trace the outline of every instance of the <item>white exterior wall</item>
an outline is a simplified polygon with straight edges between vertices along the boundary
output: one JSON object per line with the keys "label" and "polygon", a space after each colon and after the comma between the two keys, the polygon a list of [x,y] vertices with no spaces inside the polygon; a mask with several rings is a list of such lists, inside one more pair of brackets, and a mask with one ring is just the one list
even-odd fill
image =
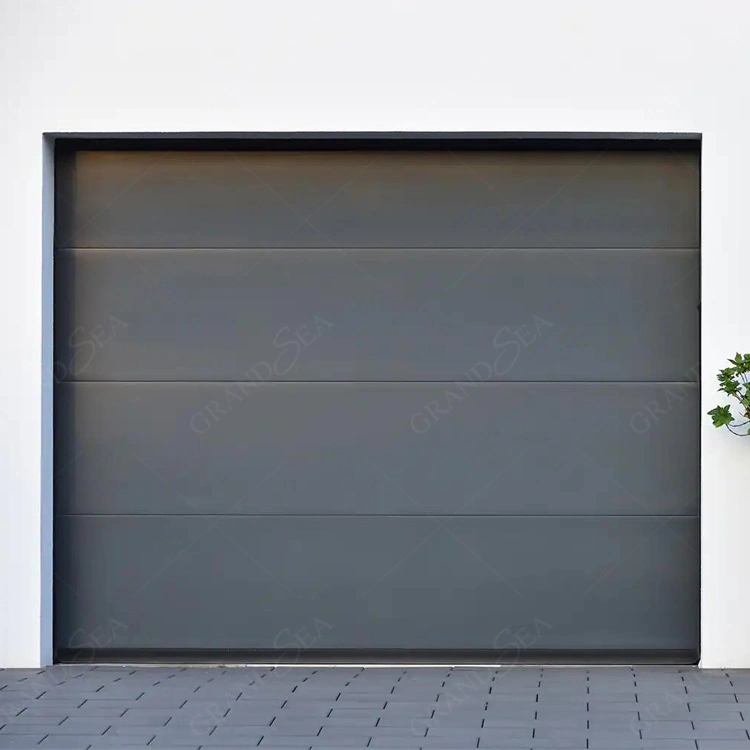
{"label": "white exterior wall", "polygon": [[[298,0],[0,0],[0,337],[3,347],[0,387],[3,429],[0,438],[0,666],[37,666],[51,661],[51,191],[49,154],[43,145],[43,132],[443,131],[698,132],[703,133],[703,411],[716,403],[714,373],[727,355],[750,347],[746,284],[750,276],[750,2],[726,0],[394,0]],[[750,442],[714,430],[705,418],[702,439],[702,665],[750,667]]]}

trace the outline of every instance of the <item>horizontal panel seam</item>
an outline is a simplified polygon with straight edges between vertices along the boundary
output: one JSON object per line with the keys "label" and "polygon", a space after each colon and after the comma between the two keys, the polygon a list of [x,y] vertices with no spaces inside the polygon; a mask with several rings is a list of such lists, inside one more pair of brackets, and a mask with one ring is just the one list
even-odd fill
{"label": "horizontal panel seam", "polygon": [[232,518],[358,518],[474,518],[478,519],[495,518],[519,518],[534,519],[557,518],[569,519],[606,518],[618,519],[663,518],[698,519],[699,514],[572,514],[476,514],[426,513],[420,514],[325,513],[289,513],[285,514],[271,513],[238,514],[234,513],[86,513],[58,513],[55,518],[130,518],[147,517],[164,518],[198,518],[202,517],[219,518],[223,517]]}
{"label": "horizontal panel seam", "polygon": [[89,384],[142,384],[146,385],[195,384],[219,385],[224,384],[251,384],[257,387],[265,385],[286,385],[303,384],[320,385],[333,384],[345,385],[370,384],[377,385],[400,384],[446,385],[463,384],[475,386],[560,385],[675,385],[698,386],[698,381],[678,381],[656,380],[652,381],[630,380],[597,380],[593,381],[575,380],[525,380],[503,381],[492,380],[484,381],[462,380],[300,380],[245,380],[239,379],[217,380],[136,380],[103,379],[99,380],[60,380],[54,385]]}
{"label": "horizontal panel seam", "polygon": [[103,247],[59,246],[54,249],[59,252],[131,252],[140,253],[153,251],[186,252],[213,252],[217,251],[238,252],[339,252],[343,250],[374,252],[381,251],[391,253],[403,251],[436,252],[444,253],[470,251],[487,252],[524,253],[538,251],[552,252],[607,251],[662,252],[676,253],[681,252],[695,253],[700,252],[701,247],[677,247],[645,246],[641,247],[625,246],[596,246],[574,247],[544,246],[534,247],[495,247],[473,246],[444,247],[424,246],[358,246],[342,245],[327,247],[307,247],[303,246],[273,247],[258,246],[210,247],[177,246],[165,247],[150,246],[128,247],[117,246]]}

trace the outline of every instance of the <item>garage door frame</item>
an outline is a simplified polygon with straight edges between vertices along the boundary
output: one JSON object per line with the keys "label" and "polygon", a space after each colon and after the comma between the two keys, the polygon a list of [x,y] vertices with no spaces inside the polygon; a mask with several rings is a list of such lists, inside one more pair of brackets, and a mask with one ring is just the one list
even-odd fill
{"label": "garage door frame", "polygon": [[[676,134],[456,133],[260,133],[256,134],[141,134],[109,134],[54,137],[55,147],[128,150],[135,149],[164,148],[170,140],[178,147],[194,149],[239,148],[251,142],[253,148],[283,149],[298,148],[375,148],[387,142],[389,148],[430,149],[438,147],[465,148],[511,147],[548,149],[563,146],[567,149],[615,148],[619,150],[676,147],[700,143],[700,136],[693,134]],[[502,652],[425,651],[371,652],[359,650],[350,654],[322,649],[258,651],[247,650],[220,652],[212,650],[203,654],[195,650],[167,654],[144,651],[138,654],[107,648],[105,632],[103,645],[97,643],[87,647],[68,649],[55,647],[56,661],[102,661],[139,660],[147,662],[167,660],[184,661],[189,660],[255,662],[361,662],[490,663],[512,660],[533,663],[568,663],[581,658],[580,654],[570,655],[530,648],[520,648],[511,658],[505,648]],[[661,651],[656,655],[642,654],[642,661],[662,663],[696,663],[700,654],[672,653]],[[589,653],[589,660],[596,663],[632,662],[632,652],[601,651]],[[55,465],[55,473],[61,469]]]}

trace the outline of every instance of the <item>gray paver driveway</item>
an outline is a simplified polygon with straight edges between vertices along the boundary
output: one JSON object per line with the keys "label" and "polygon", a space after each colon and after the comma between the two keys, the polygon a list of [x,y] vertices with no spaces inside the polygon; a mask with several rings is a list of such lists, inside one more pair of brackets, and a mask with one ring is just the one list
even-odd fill
{"label": "gray paver driveway", "polygon": [[623,750],[627,748],[715,750],[750,747],[750,670],[708,671],[688,668],[634,667],[564,668],[560,667],[466,668],[336,668],[284,667],[270,668],[96,667],[60,665],[42,670],[0,670],[0,748],[168,748],[265,747],[310,748],[435,748],[562,749]]}

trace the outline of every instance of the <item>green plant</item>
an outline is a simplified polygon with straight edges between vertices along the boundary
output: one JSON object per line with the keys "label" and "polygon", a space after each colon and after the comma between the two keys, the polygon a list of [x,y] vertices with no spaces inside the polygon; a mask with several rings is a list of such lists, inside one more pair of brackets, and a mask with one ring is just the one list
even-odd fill
{"label": "green plant", "polygon": [[731,366],[723,369],[718,374],[719,390],[734,398],[739,404],[743,421],[736,420],[730,404],[723,406],[718,406],[707,413],[712,417],[713,425],[718,428],[726,427],[734,434],[744,436],[750,434],[750,381],[750,354],[743,354],[737,353],[733,359],[728,360]]}

